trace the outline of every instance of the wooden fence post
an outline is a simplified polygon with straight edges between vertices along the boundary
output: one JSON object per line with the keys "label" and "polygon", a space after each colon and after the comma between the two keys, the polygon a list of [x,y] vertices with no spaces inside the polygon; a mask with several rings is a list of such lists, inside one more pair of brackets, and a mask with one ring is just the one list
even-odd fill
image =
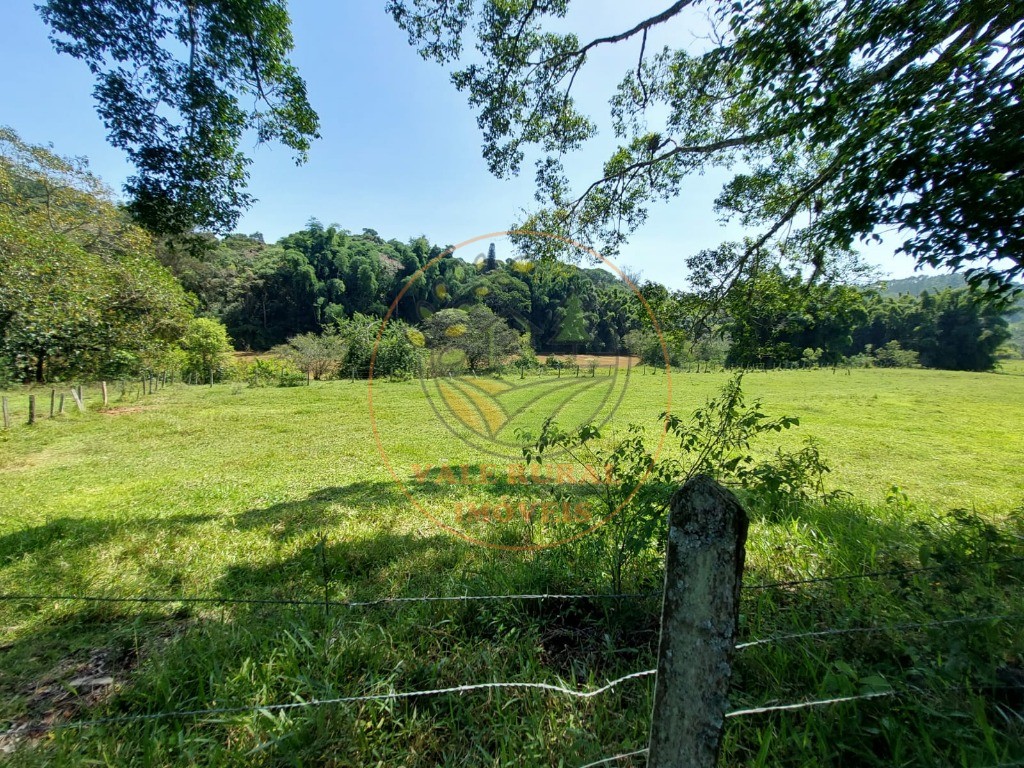
{"label": "wooden fence post", "polygon": [[49,417],[54,419],[55,411],[56,389],[51,388],[50,402]]}
{"label": "wooden fence post", "polygon": [[8,402],[8,398],[4,395],[2,398],[2,409],[3,425],[5,429],[10,428],[10,416]]}
{"label": "wooden fence post", "polygon": [[102,402],[104,407],[108,407],[108,393],[107,384],[105,381],[101,381]]}
{"label": "wooden fence post", "polygon": [[72,396],[80,412],[84,412],[85,410],[80,389],[76,389],[73,385],[71,391]]}
{"label": "wooden fence post", "polygon": [[29,400],[28,425],[32,426],[35,422],[35,395],[30,393]]}
{"label": "wooden fence post", "polygon": [[748,520],[746,513],[733,494],[705,475],[692,478],[674,495],[671,505],[660,644],[647,768],[712,768],[716,765],[728,703],[729,680],[737,630],[741,585]]}
{"label": "wooden fence post", "polygon": [[64,415],[65,396],[62,392],[59,397],[58,415]]}

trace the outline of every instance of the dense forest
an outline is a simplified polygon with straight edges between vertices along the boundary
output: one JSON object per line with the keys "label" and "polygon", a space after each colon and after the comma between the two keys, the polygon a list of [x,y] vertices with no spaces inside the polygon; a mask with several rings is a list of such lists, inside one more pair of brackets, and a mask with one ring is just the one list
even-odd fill
{"label": "dense forest", "polygon": [[0,139],[0,244],[5,256],[0,284],[0,365],[5,379],[39,382],[78,377],[120,377],[148,370],[176,370],[195,379],[229,375],[228,349],[275,353],[304,373],[367,375],[381,319],[395,306],[378,352],[377,373],[403,375],[451,369],[451,361],[473,370],[537,364],[537,355],[632,354],[651,365],[700,363],[732,367],[798,367],[828,365],[918,366],[979,371],[992,369],[1000,356],[1020,355],[1019,310],[957,286],[959,278],[914,278],[891,285],[860,286],[833,279],[811,279],[776,266],[738,281],[725,301],[710,306],[696,294],[671,290],[650,280],[635,286],[604,269],[498,253],[496,243],[469,261],[424,238],[386,239],[370,228],[357,233],[311,220],[302,229],[268,244],[260,234],[153,236],[135,224],[84,164],[26,144],[8,130]]}
{"label": "dense forest", "polygon": [[[321,332],[356,314],[382,318],[403,290],[392,317],[410,324],[420,323],[438,311],[484,304],[520,333],[530,332],[536,349],[615,354],[624,336],[637,325],[629,308],[633,294],[623,282],[603,269],[584,269],[552,261],[498,260],[494,244],[472,262],[445,253],[446,249],[419,237],[407,241],[385,240],[371,228],[356,234],[311,220],[304,229],[267,245],[260,234],[226,236],[218,241],[209,235],[206,244],[164,242],[159,251],[160,260],[178,276],[186,290],[197,297],[201,313],[222,320],[238,349],[266,350],[299,333]],[[566,325],[577,325],[580,331],[570,339],[565,336]]]}

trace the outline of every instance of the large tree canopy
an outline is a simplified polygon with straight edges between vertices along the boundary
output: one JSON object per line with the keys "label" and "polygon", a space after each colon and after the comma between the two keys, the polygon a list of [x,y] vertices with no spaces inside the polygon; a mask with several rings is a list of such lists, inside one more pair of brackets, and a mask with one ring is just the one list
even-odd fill
{"label": "large tree canopy", "polygon": [[[818,275],[860,240],[894,229],[903,235],[902,249],[923,264],[965,270],[971,282],[1004,293],[1024,271],[1024,114],[1019,85],[1024,54],[1024,8],[1019,3],[987,0],[680,0],[630,27],[589,41],[550,30],[567,12],[570,0],[389,0],[389,10],[424,56],[447,64],[461,60],[463,38],[473,35],[481,56],[461,64],[452,79],[478,111],[488,166],[499,176],[517,173],[529,144],[542,149],[536,176],[546,206],[525,225],[561,233],[611,252],[645,219],[650,202],[675,196],[686,178],[713,166],[739,162],[740,170],[717,199],[718,211],[750,228],[748,239],[689,258],[694,284],[715,294],[770,261],[803,261]],[[621,144],[587,188],[572,190],[560,158],[593,136],[598,126],[575,108],[572,91],[576,77],[599,48],[619,44],[635,45],[638,59],[611,97],[611,121]],[[648,32],[694,8],[704,10],[713,27],[703,50],[647,49]]]}
{"label": "large tree canopy", "polygon": [[113,203],[109,191],[87,171],[83,161],[65,159],[43,147],[28,145],[7,128],[0,128],[0,368],[27,380],[43,381],[76,376],[120,376],[147,367],[157,367],[182,333],[192,309],[179,283],[156,261],[150,236]]}
{"label": "large tree canopy", "polygon": [[138,171],[126,184],[135,218],[153,232],[176,234],[198,229],[230,230],[252,198],[245,191],[250,160],[238,149],[245,132],[252,131],[259,142],[279,141],[296,151],[299,163],[304,160],[312,138],[317,138],[318,119],[307,100],[305,83],[287,57],[293,45],[284,0],[88,0],[48,0],[40,9],[57,50],[85,61],[96,79],[94,94],[112,144],[126,152]]}

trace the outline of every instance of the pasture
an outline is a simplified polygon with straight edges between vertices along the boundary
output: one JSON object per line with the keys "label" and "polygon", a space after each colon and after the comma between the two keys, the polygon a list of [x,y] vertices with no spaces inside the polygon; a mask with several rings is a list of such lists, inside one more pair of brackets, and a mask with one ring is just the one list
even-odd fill
{"label": "pasture", "polygon": [[[0,602],[0,731],[0,758],[13,764],[282,765],[576,765],[644,747],[649,726],[651,680],[631,680],[598,697],[578,700],[549,691],[516,689],[263,710],[258,707],[494,681],[543,682],[584,689],[652,665],[657,652],[658,598],[392,603],[354,607],[317,603],[428,596],[608,592],[608,582],[571,547],[520,553],[477,546],[440,529],[410,503],[381,458],[369,413],[366,381],[330,381],[290,389],[175,385],[143,397],[113,393],[110,408],[12,428],[0,437],[0,594],[25,596]],[[801,424],[762,450],[814,438],[832,469],[828,486],[850,492],[837,502],[776,510],[752,506],[746,581],[751,584],[949,564],[947,571],[750,590],[740,619],[747,638],[862,625],[926,624],[959,616],[1014,616],[1018,618],[807,639],[752,648],[738,657],[732,700],[743,707],[892,689],[892,698],[731,720],[726,731],[726,765],[993,765],[1024,758],[1024,720],[1003,719],[989,680],[997,668],[1019,668],[1024,647],[1021,630],[1024,480],[1024,373],[1012,368],[994,375],[919,370],[794,371],[747,374],[743,390],[772,416],[798,415]],[[420,382],[375,382],[373,396],[378,433],[396,475],[407,479],[426,464],[479,461],[434,417]],[[653,441],[669,397],[669,376],[635,369],[606,432],[642,423]],[[725,382],[724,373],[672,375],[671,411],[688,415]],[[487,489],[440,490],[420,502],[443,518],[460,495],[486,495]],[[210,598],[210,602],[84,602],[55,596]],[[19,732],[25,723],[107,720],[80,728]],[[659,587],[656,571],[633,587],[646,594]],[[195,710],[212,712],[135,719],[138,715]],[[21,422],[24,394],[8,392]],[[566,418],[587,405],[585,396],[566,407]],[[971,569],[956,563],[1001,561]]]}

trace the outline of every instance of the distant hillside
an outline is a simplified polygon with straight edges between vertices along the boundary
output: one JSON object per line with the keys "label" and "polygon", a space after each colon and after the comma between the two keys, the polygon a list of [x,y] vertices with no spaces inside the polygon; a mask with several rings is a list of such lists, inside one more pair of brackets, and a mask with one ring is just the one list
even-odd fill
{"label": "distant hillside", "polygon": [[932,293],[944,290],[948,288],[954,289],[966,287],[966,282],[961,274],[957,274],[927,276],[923,275],[899,279],[881,281],[877,286],[883,296],[895,296],[907,294],[916,296],[925,291]]}

